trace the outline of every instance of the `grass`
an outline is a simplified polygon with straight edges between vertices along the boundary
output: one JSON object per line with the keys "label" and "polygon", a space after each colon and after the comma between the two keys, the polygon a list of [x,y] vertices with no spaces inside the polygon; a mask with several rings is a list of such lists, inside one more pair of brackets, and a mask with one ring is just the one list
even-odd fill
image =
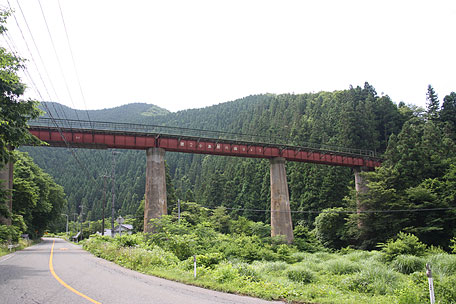
{"label": "grass", "polygon": [[16,247],[11,248],[11,251],[8,247],[8,244],[0,244],[0,256],[3,256],[10,253],[21,250],[32,245],[36,243],[36,242],[30,240],[20,239]]}
{"label": "grass", "polygon": [[172,253],[154,245],[144,248],[140,246],[130,247],[122,247],[115,243],[92,239],[84,242],[84,247],[96,255],[132,269],[148,274],[189,284],[226,292],[253,296],[271,300],[284,300],[296,303],[331,303],[336,304],[361,303],[380,303],[415,304],[428,302],[427,279],[422,264],[429,261],[434,267],[436,276],[436,303],[442,304],[453,303],[451,299],[456,298],[456,278],[454,274],[456,269],[456,256],[442,253],[431,254],[423,257],[407,255],[398,255],[391,263],[384,260],[381,252],[352,251],[344,253],[335,253],[321,252],[311,253],[301,252],[292,254],[296,263],[287,263],[283,261],[275,261],[257,260],[250,263],[236,259],[224,259],[221,254],[198,255],[197,279],[193,277],[192,258],[180,260]]}

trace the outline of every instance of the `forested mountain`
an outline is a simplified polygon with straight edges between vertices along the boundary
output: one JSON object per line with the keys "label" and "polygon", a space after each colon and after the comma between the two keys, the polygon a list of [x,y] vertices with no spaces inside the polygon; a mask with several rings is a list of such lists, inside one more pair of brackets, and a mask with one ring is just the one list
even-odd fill
{"label": "forested mountain", "polygon": [[[387,96],[379,97],[371,86],[367,84],[364,88],[358,87],[343,91],[296,95],[256,95],[206,108],[187,110],[174,113],[146,104],[133,104],[107,110],[89,111],[78,111],[56,104],[47,104],[44,111],[51,111],[55,118],[84,119],[84,115],[92,120],[145,123],[254,134],[286,138],[290,144],[319,143],[384,151],[390,134],[398,133],[404,120],[397,107]],[[260,209],[268,210],[269,206],[269,169],[267,160],[261,160],[167,153],[167,164],[178,198],[185,200],[195,200],[211,206],[224,205],[231,208]],[[52,174],[58,183],[63,185],[68,196],[69,212],[79,212],[79,206],[84,205],[91,220],[101,217],[102,175],[111,174],[112,156],[109,151],[87,150],[75,150],[41,147],[37,148],[25,148],[39,165]],[[292,206],[293,210],[319,210],[323,208],[338,205],[348,193],[348,186],[353,179],[350,169],[306,164],[288,163]],[[145,172],[145,153],[141,151],[125,151],[116,156],[116,192],[118,197],[116,206],[122,214],[133,214],[144,194]],[[268,220],[268,212],[239,211],[240,213],[257,220]],[[74,152],[86,168],[82,169],[72,155]],[[144,115],[155,111],[156,115]],[[95,183],[87,175],[96,178]]]}
{"label": "forested mountain", "polygon": [[[351,87],[347,90],[304,94],[262,95],[249,96],[238,100],[200,109],[185,110],[174,113],[149,105],[134,104],[108,110],[90,111],[78,111],[78,119],[84,119],[84,114],[92,120],[142,123],[212,130],[219,130],[281,138],[292,144],[303,145],[307,142],[374,150],[381,154],[386,151],[391,135],[395,133],[394,140],[398,139],[405,125],[409,125],[415,119],[426,121],[423,110],[401,104],[397,105],[387,96],[378,96],[373,87],[367,83],[362,87]],[[243,215],[252,220],[269,221],[269,164],[267,160],[249,159],[203,155],[182,154],[167,152],[166,157],[170,178],[174,187],[169,189],[169,204],[171,209],[177,198],[186,201],[196,201],[209,207],[222,206],[241,210],[232,210],[233,214]],[[55,178],[56,182],[64,186],[68,199],[68,213],[78,213],[83,205],[88,219],[97,219],[101,217],[103,174],[111,175],[113,156],[110,151],[94,150],[70,150],[62,148],[25,147],[35,161]],[[353,174],[349,168],[289,162],[287,166],[290,193],[291,209],[298,212],[293,213],[293,221],[312,227],[318,210],[334,207],[349,207],[350,190],[353,186]],[[144,194],[145,174],[145,152],[124,150],[115,155],[115,185],[117,214],[134,214]],[[75,111],[55,104],[45,109],[55,112],[54,117],[76,118]],[[454,103],[448,98],[446,115],[452,119],[451,112]],[[112,184],[108,184],[109,198]],[[79,158],[79,162],[74,159],[73,153]],[[83,170],[78,163],[85,164]]]}
{"label": "forested mountain", "polygon": [[44,102],[40,104],[39,108],[44,111],[43,117],[49,117],[51,114],[53,118],[66,119],[98,121],[117,122],[133,122],[138,123],[147,122],[149,117],[165,115],[171,113],[167,110],[150,104],[142,103],[133,103],[113,108],[100,110],[76,110],[54,102]]}

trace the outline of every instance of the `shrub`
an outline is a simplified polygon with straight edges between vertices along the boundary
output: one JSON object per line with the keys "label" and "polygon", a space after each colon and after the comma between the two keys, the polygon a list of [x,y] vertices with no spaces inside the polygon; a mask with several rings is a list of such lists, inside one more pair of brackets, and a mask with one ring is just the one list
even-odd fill
{"label": "shrub", "polygon": [[435,281],[435,286],[436,300],[440,300],[439,301],[438,303],[443,304],[451,304],[456,303],[456,275],[450,275],[452,276],[445,277]]}
{"label": "shrub", "polygon": [[425,268],[425,263],[423,259],[419,257],[411,255],[399,255],[393,260],[392,265],[393,269],[404,274],[408,274],[419,271],[423,271]]}
{"label": "shrub", "polygon": [[454,255],[448,254],[444,253],[446,254],[436,254],[428,257],[428,262],[430,263],[433,274],[441,276],[448,276],[452,275],[456,273],[456,256]]}
{"label": "shrub", "polygon": [[195,251],[195,241],[191,235],[170,235],[167,241],[162,243],[163,249],[170,251],[176,255],[180,260],[184,260],[193,255]]}
{"label": "shrub", "polygon": [[235,267],[240,275],[248,278],[253,281],[260,281],[261,277],[253,266],[249,264],[245,263],[240,263],[236,265],[235,266]]}
{"label": "shrub", "polygon": [[365,293],[384,295],[393,293],[395,289],[399,286],[400,279],[399,274],[390,269],[383,266],[377,266],[372,267],[367,267],[359,272],[356,273],[343,280],[343,284],[350,290]]}
{"label": "shrub", "polygon": [[[217,264],[219,264],[223,259],[224,261],[224,256],[220,253],[207,253],[203,255],[196,255],[196,261],[197,267],[212,267]],[[193,256],[185,260],[183,264],[184,264],[184,268],[189,270],[194,268],[194,260]]]}
{"label": "shrub", "polygon": [[296,266],[289,268],[286,274],[287,274],[288,279],[294,282],[305,283],[305,284],[313,282],[315,279],[315,274],[310,270],[301,266]]}
{"label": "shrub", "polygon": [[346,245],[346,243],[343,239],[345,228],[346,219],[346,215],[340,211],[344,209],[340,207],[325,209],[316,217],[314,222],[315,228],[315,233],[316,237],[324,246],[338,249]]}
{"label": "shrub", "polygon": [[18,242],[21,232],[17,227],[10,225],[0,225],[0,243],[8,242],[9,241],[14,242]]}
{"label": "shrub", "polygon": [[226,263],[217,267],[213,273],[215,278],[217,282],[222,283],[233,281],[239,278],[239,274],[237,269],[233,267],[234,266],[230,263]]}
{"label": "shrub", "polygon": [[117,237],[114,238],[114,242],[120,247],[133,247],[144,243],[144,240],[142,234],[134,234],[130,235],[128,234],[124,234],[123,236]]}
{"label": "shrub", "polygon": [[378,246],[382,249],[386,261],[391,262],[396,256],[401,255],[408,255],[423,256],[426,252],[426,245],[420,242],[416,236],[412,234],[400,232],[397,236],[397,240],[390,240],[385,244],[380,243]]}
{"label": "shrub", "polygon": [[413,282],[414,281],[408,280],[404,287],[397,290],[396,289],[395,295],[397,296],[398,304],[409,304],[426,303],[429,295],[427,290],[421,286],[418,285]]}
{"label": "shrub", "polygon": [[331,260],[328,261],[323,264],[323,268],[328,272],[334,274],[340,275],[345,274],[349,274],[360,271],[361,267],[356,263],[350,261],[346,259],[338,258],[337,259]]}
{"label": "shrub", "polygon": [[282,273],[289,267],[288,264],[282,261],[276,261],[274,262],[257,262],[253,263],[253,266],[257,267],[259,270],[259,272],[263,272],[267,274],[270,274],[279,275]]}
{"label": "shrub", "polygon": [[316,239],[315,233],[311,232],[310,232],[308,228],[302,225],[297,225],[294,229],[294,243],[296,246],[300,251],[315,252],[317,251],[324,250],[324,248],[320,242]]}
{"label": "shrub", "polygon": [[277,254],[277,259],[286,261],[288,263],[295,263],[299,261],[293,254],[297,252],[296,248],[292,246],[284,244],[282,244],[277,246],[273,247]]}
{"label": "shrub", "polygon": [[270,246],[263,244],[258,236],[251,236],[241,235],[233,240],[222,249],[228,258],[238,258],[245,262],[251,262],[255,260],[271,260],[276,259],[277,255],[270,249]]}
{"label": "shrub", "polygon": [[450,242],[451,242],[450,248],[451,248],[453,253],[456,253],[456,237],[455,237],[453,238],[452,238]]}

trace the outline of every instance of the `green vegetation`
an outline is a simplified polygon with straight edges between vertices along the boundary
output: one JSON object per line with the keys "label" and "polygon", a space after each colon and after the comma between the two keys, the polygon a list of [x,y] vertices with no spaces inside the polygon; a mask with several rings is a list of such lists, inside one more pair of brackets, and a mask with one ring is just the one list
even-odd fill
{"label": "green vegetation", "polygon": [[[454,235],[455,205],[456,159],[454,110],[456,106],[455,93],[445,96],[442,107],[432,87],[428,88],[429,108],[423,109],[401,103],[396,106],[388,96],[379,96],[371,85],[367,83],[362,87],[354,87],[341,91],[294,95],[256,95],[206,108],[188,110],[149,117],[142,114],[148,111],[148,105],[134,104],[106,111],[106,115],[114,121],[126,121],[235,132],[264,136],[257,140],[267,140],[271,137],[293,144],[320,143],[375,150],[385,158],[382,168],[364,175],[369,182],[368,193],[358,196],[354,193],[353,174],[350,168],[337,167],[287,162],[287,175],[289,180],[290,202],[294,224],[300,224],[309,231],[317,229],[315,236],[328,248],[339,249],[348,246],[364,249],[375,249],[377,243],[385,242],[401,231],[414,234],[425,243],[449,250],[449,241]],[[270,222],[270,188],[268,160],[184,154],[168,152],[167,157],[167,183],[169,212],[174,208],[178,198],[185,201],[196,201],[209,208],[226,207],[231,218],[241,215],[250,220],[266,223]],[[83,220],[94,221],[101,219],[103,200],[103,178],[97,178],[94,183],[86,175],[98,177],[111,172],[112,156],[109,152],[97,150],[74,150],[86,166],[88,173],[82,170],[69,151],[57,148],[32,147],[24,148],[40,166],[46,169],[67,192],[68,206],[64,212],[68,214],[80,213],[82,204],[84,211]],[[126,150],[116,156],[116,216],[141,215],[140,206],[145,190],[145,152]],[[345,212],[357,209],[359,203],[365,210],[381,210],[377,213],[351,214]],[[108,179],[106,211],[111,209],[112,185]],[[104,111],[88,111],[91,117],[102,119]],[[398,212],[410,209],[432,209],[428,212]],[[67,116],[75,115],[75,111],[64,107]],[[60,222],[60,231],[65,226],[63,217]],[[359,222],[365,223],[359,230]],[[332,212],[318,213],[323,210]]]}
{"label": "green vegetation", "polygon": [[[269,237],[251,233],[251,227],[264,224],[251,221],[241,217],[229,220],[227,224],[227,233],[222,233],[223,225],[213,219],[215,212],[190,202],[193,212],[191,216],[192,224],[189,223],[190,215],[184,216],[179,223],[175,213],[158,220],[153,220],[157,233],[146,235],[141,233],[114,238],[95,236],[83,241],[83,247],[98,256],[137,271],[191,284],[223,291],[248,295],[269,299],[281,299],[303,303],[428,303],[429,297],[424,264],[430,262],[433,270],[437,303],[453,303],[456,296],[456,275],[456,256],[432,247],[428,247],[411,234],[401,233],[395,238],[380,246],[380,251],[364,251],[345,248],[337,252],[325,250],[312,253],[299,250],[296,245],[288,245]],[[193,255],[196,255],[197,267],[197,277],[193,279]],[[322,248],[315,237],[311,246]],[[217,209],[218,217],[224,213]]]}
{"label": "green vegetation", "polygon": [[[430,263],[434,272],[437,303],[443,304],[456,302],[456,143],[456,92],[445,95],[442,105],[432,85],[427,88],[427,108],[423,109],[402,103],[396,104],[387,96],[379,96],[367,81],[363,87],[351,87],[347,90],[306,94],[256,95],[206,108],[171,113],[155,106],[137,103],[111,109],[92,111],[76,111],[55,103],[48,103],[46,108],[56,118],[84,119],[175,126],[186,128],[228,131],[241,134],[256,134],[251,140],[265,142],[272,140],[299,146],[325,145],[374,150],[384,157],[383,166],[374,171],[362,173],[368,187],[365,193],[355,193],[352,169],[301,163],[288,163],[287,168],[295,241],[293,245],[286,245],[281,237],[270,238],[270,188],[268,160],[167,153],[166,177],[169,215],[152,221],[155,234],[145,235],[140,233],[116,238],[94,237],[84,241],[84,247],[99,256],[139,271],[215,289],[265,298],[311,303],[427,303],[428,295],[424,264]],[[60,232],[66,228],[63,213],[84,223],[70,222],[70,232],[82,230],[84,238],[100,230],[103,199],[103,175],[111,171],[112,154],[105,151],[31,147],[20,147],[29,154],[12,150],[22,145],[40,144],[27,130],[27,122],[40,114],[35,102],[20,100],[25,88],[17,74],[24,61],[0,47],[0,167],[14,160],[14,186],[11,192],[0,190],[0,221],[11,220],[12,225],[0,225],[0,254],[6,254],[10,242],[24,244],[19,235],[26,233],[35,239],[47,231]],[[116,194],[115,216],[122,215],[141,232],[143,223],[145,176],[145,155],[143,151],[124,151],[115,158],[116,183],[108,185],[106,213],[112,208],[112,188]],[[8,12],[0,13],[0,33],[6,30],[4,26]],[[183,201],[180,221],[176,219],[177,198]],[[197,259],[197,279],[193,278],[193,255]],[[11,194],[14,207],[10,211],[5,204]],[[73,156],[76,152],[85,166],[84,171]],[[353,213],[360,209],[369,211],[364,213]],[[106,228],[111,227],[107,218]]]}

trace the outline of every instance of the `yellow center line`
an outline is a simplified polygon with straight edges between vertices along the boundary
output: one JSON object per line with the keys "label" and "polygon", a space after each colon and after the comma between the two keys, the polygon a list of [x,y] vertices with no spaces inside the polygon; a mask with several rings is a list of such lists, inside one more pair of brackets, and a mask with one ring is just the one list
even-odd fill
{"label": "yellow center line", "polygon": [[101,304],[101,302],[99,302],[83,294],[67,284],[55,273],[53,265],[53,254],[54,250],[55,240],[53,240],[49,262],[49,268],[51,273],[58,282],[66,288],[73,292],[74,293],[84,298],[93,303],[97,304]]}

